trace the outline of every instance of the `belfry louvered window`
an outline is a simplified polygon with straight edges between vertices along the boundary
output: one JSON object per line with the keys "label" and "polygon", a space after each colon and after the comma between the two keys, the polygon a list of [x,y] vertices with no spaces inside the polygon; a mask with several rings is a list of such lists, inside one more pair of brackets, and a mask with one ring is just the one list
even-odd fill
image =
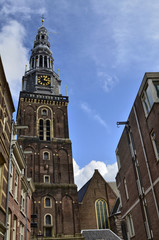
{"label": "belfry louvered window", "polygon": [[96,213],[97,225],[98,229],[105,229],[109,228],[109,224],[108,220],[109,222],[108,217],[109,217],[108,212],[108,207],[106,201],[102,200],[103,199],[98,199],[97,201],[96,199],[95,205]]}
{"label": "belfry louvered window", "polygon": [[50,120],[46,120],[46,140],[48,140],[49,142],[50,138]]}
{"label": "belfry louvered window", "polygon": [[50,120],[46,120],[40,119],[39,122],[39,139],[41,140],[50,141],[51,137],[50,139]]}
{"label": "belfry louvered window", "polygon": [[40,140],[44,140],[44,123],[42,119],[40,119],[39,124],[39,136]]}
{"label": "belfry louvered window", "polygon": [[44,59],[44,67],[47,68],[47,56],[45,56]]}
{"label": "belfry louvered window", "polygon": [[41,54],[40,56],[39,67],[42,67],[43,63],[43,58]]}

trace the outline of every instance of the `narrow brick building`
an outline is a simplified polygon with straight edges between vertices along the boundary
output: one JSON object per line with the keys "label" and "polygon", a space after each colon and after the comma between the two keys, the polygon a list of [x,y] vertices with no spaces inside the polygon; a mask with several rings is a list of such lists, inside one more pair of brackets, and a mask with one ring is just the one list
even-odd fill
{"label": "narrow brick building", "polygon": [[12,115],[14,111],[14,107],[13,102],[11,95],[9,86],[5,76],[1,58],[0,56],[0,240],[4,239],[4,238],[6,231],[6,218],[7,198],[7,193],[8,177],[9,159],[10,147],[11,131],[11,127]]}
{"label": "narrow brick building", "polygon": [[116,178],[117,183],[121,196],[121,206],[122,204],[121,212],[123,220],[122,228],[123,230],[124,239],[142,240],[149,239],[159,240],[159,170],[159,73],[146,73],[144,77],[134,103],[127,121],[118,124],[126,124],[121,137],[121,138],[118,144],[116,152],[119,171]]}
{"label": "narrow brick building", "polygon": [[25,151],[30,151],[26,158],[27,170],[27,176],[33,179],[35,186],[35,192],[33,196],[32,213],[34,217],[32,226],[34,226],[32,234],[32,238],[43,237],[51,239],[63,239],[67,236],[67,239],[82,239],[80,232],[79,214],[77,192],[77,187],[74,183],[72,155],[72,150],[71,141],[69,138],[68,124],[67,107],[69,101],[68,96],[63,96],[60,91],[61,81],[58,74],[54,70],[54,61],[50,47],[47,31],[43,24],[38,30],[34,43],[30,60],[30,65],[29,70],[25,72],[22,81],[22,90],[20,93],[18,110],[17,115],[17,123],[20,125],[27,125],[29,129],[20,130],[18,136],[18,141]]}
{"label": "narrow brick building", "polygon": [[34,190],[34,184],[32,183],[32,179],[28,179],[26,176],[26,168],[25,157],[24,153],[22,149],[19,145],[16,139],[16,134],[15,136],[17,126],[13,122],[13,127],[11,143],[10,152],[9,166],[8,187],[7,196],[8,194],[7,200],[8,204],[7,205],[7,231],[5,239],[10,240],[19,240],[24,239],[29,240],[31,235],[31,210],[32,194]]}

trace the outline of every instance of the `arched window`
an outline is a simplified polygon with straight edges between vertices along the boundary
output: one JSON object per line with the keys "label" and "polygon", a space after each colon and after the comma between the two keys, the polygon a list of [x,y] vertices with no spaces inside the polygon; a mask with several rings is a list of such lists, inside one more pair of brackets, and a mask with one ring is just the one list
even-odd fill
{"label": "arched window", "polygon": [[47,67],[47,56],[45,56],[44,59],[44,67],[48,68]]}
{"label": "arched window", "polygon": [[44,205],[47,209],[47,207],[51,207],[51,199],[48,197],[46,197],[44,201]]}
{"label": "arched window", "polygon": [[47,225],[51,225],[51,215],[46,215],[45,218],[45,224]]}
{"label": "arched window", "polygon": [[44,220],[45,226],[44,231],[44,235],[47,237],[51,237],[52,235],[52,216],[48,214],[46,216],[45,214]]}
{"label": "arched window", "polygon": [[39,139],[42,140],[44,139],[44,130],[43,121],[41,118],[39,121]]}
{"label": "arched window", "polygon": [[49,153],[48,152],[44,152],[43,157],[44,160],[49,160]]}
{"label": "arched window", "polygon": [[50,120],[46,120],[46,140],[50,141]]}
{"label": "arched window", "polygon": [[97,201],[96,199],[95,205],[96,213],[97,225],[98,229],[104,229],[109,228],[109,222],[108,218],[109,216],[108,211],[108,207],[106,201],[102,200],[103,199],[98,199]]}
{"label": "arched window", "polygon": [[38,56],[36,56],[36,65],[37,67],[38,60]]}
{"label": "arched window", "polygon": [[41,140],[50,141],[50,120],[46,120],[40,119],[39,122],[39,139]]}
{"label": "arched window", "polygon": [[32,58],[32,68],[34,68],[34,58]]}
{"label": "arched window", "polygon": [[40,56],[39,67],[42,67],[43,63],[42,65],[43,62],[43,59],[41,54]]}

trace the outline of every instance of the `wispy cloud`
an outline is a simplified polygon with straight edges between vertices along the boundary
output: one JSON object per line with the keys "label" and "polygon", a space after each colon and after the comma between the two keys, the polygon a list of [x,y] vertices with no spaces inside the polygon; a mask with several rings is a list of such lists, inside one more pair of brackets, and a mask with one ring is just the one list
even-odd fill
{"label": "wispy cloud", "polygon": [[111,181],[115,181],[115,178],[118,170],[116,162],[112,164],[107,165],[103,162],[101,161],[97,161],[93,160],[81,169],[74,159],[73,158],[74,175],[75,177],[75,182],[77,185],[79,190],[90,178],[91,178],[93,174],[95,169],[98,169],[99,171],[106,181],[110,182]]}
{"label": "wispy cloud", "polygon": [[99,81],[101,86],[104,90],[105,92],[109,92],[114,87],[118,84],[119,80],[116,76],[111,76],[104,72],[100,72],[102,71],[98,72]]}
{"label": "wispy cloud", "polygon": [[44,7],[39,7],[41,6],[36,7],[36,3],[31,1],[5,1],[2,6],[1,10],[0,11],[0,15],[4,17],[4,16],[7,17],[12,16],[17,14],[21,14],[22,17],[25,18],[29,19],[31,16],[31,14],[45,14],[46,12],[46,8]]}
{"label": "wispy cloud", "polygon": [[83,102],[80,106],[82,110],[88,114],[89,116],[95,120],[108,131],[109,131],[108,125],[107,124],[105,120],[97,113],[96,112],[96,111],[91,108],[90,108],[88,104]]}

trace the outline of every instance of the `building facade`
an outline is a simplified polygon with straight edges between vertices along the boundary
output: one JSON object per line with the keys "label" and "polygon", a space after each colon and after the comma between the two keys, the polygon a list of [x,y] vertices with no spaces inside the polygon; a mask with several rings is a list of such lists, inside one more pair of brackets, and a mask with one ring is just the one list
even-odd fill
{"label": "building facade", "polygon": [[16,139],[16,135],[13,133],[16,133],[16,126],[17,125],[13,124],[13,130],[11,142],[11,146],[10,150],[11,150],[9,162],[8,190],[7,207],[8,208],[7,215],[7,230],[5,239],[10,240],[19,240],[24,239],[29,240],[31,235],[31,212],[32,194],[34,190],[34,186],[31,179],[26,178],[26,170],[25,157],[24,153],[22,149],[19,145]]}
{"label": "building facade", "polygon": [[14,107],[8,83],[6,79],[3,67],[1,57],[0,59],[0,240],[4,239],[4,236],[6,232],[6,217],[7,197],[8,176],[9,157],[10,153],[11,126],[12,116],[12,115],[14,111]]}
{"label": "building facade", "polygon": [[30,60],[30,66],[28,71],[26,71],[22,81],[22,90],[20,94],[17,116],[17,123],[20,125],[27,125],[28,129],[19,130],[18,137],[18,141],[25,151],[32,152],[26,156],[27,172],[27,177],[32,178],[35,185],[35,191],[33,195],[32,213],[34,216],[33,225],[32,238],[43,237],[51,239],[63,239],[67,236],[67,239],[82,239],[80,232],[79,214],[77,192],[77,187],[74,183],[72,156],[72,151],[71,140],[69,139],[68,122],[67,110],[68,100],[68,96],[63,96],[60,92],[61,81],[58,74],[54,70],[54,61],[50,47],[47,31],[42,22],[35,39]]}
{"label": "building facade", "polygon": [[141,239],[139,240],[152,239],[157,240],[159,235],[159,190],[159,129],[158,125],[159,121],[159,73],[146,73],[144,77],[134,103],[127,121],[118,124],[126,124],[117,147],[116,153],[119,170],[116,179],[121,196],[121,204],[122,206],[121,211],[122,217],[125,222],[123,226],[124,239]]}

